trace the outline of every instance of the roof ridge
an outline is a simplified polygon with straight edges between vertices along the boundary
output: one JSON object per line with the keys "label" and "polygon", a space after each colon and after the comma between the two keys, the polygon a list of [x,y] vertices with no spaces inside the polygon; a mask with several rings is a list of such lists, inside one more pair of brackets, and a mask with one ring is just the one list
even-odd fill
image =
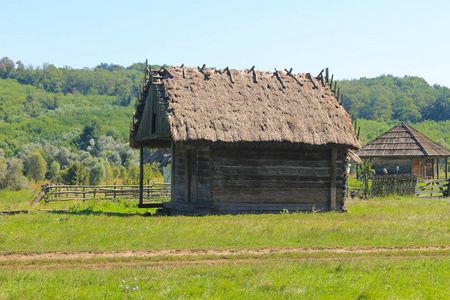
{"label": "roof ridge", "polygon": [[421,144],[416,137],[415,134],[413,134],[410,127],[405,122],[401,122],[401,124],[400,125],[405,128],[405,129],[411,136],[426,156],[430,156],[423,146]]}

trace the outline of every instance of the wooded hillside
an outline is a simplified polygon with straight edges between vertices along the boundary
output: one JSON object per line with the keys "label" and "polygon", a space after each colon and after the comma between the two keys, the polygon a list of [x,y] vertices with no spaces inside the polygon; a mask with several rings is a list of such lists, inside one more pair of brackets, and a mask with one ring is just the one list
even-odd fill
{"label": "wooded hillside", "polygon": [[[22,186],[26,186],[22,173],[30,180],[64,180],[64,173],[71,168],[75,170],[86,169],[84,176],[94,182],[103,181],[119,177],[126,181],[136,178],[137,153],[128,147],[129,126],[140,84],[143,78],[144,64],[138,63],[125,67],[119,65],[102,63],[94,68],[74,69],[70,67],[57,68],[49,63],[38,67],[26,66],[20,61],[14,62],[5,57],[0,60],[0,188],[10,187],[13,181]],[[345,80],[338,82],[339,91],[344,94],[343,103],[345,108],[351,107],[350,112],[361,128],[361,141],[363,145],[402,120],[445,147],[450,150],[450,89],[438,85],[430,86],[423,78],[406,76],[402,78],[386,75],[375,78],[363,78],[356,80]],[[40,174],[33,174],[37,164]],[[14,178],[20,176],[7,184],[6,178]]]}

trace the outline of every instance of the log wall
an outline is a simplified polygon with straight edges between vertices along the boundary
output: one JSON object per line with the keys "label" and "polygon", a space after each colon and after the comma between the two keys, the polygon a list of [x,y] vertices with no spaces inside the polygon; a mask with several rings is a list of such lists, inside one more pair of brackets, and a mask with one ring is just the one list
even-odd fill
{"label": "log wall", "polygon": [[173,172],[172,176],[173,186],[173,191],[172,200],[176,203],[192,204],[195,207],[210,207],[211,201],[211,191],[210,152],[209,148],[188,147],[175,145],[172,150],[176,154],[172,154]]}
{"label": "log wall", "polygon": [[[278,211],[285,209],[292,211],[326,210],[330,210],[331,177],[331,150],[309,152],[272,150],[245,150],[213,149],[211,159],[213,171],[212,178],[212,195],[215,209],[229,212],[236,211]],[[344,198],[345,168],[345,151],[338,151],[337,160],[336,185],[336,206],[338,210],[342,209]]]}
{"label": "log wall", "polygon": [[330,210],[333,181],[331,175],[336,173],[335,188],[335,204],[337,210],[342,210],[344,205],[345,163],[346,151],[342,150],[337,151],[336,172],[331,172],[332,150],[327,150],[310,152],[275,150],[220,149],[202,148],[176,145],[173,157],[173,191],[171,207],[172,211],[192,211],[204,210],[214,213],[279,212],[285,209],[292,211]]}

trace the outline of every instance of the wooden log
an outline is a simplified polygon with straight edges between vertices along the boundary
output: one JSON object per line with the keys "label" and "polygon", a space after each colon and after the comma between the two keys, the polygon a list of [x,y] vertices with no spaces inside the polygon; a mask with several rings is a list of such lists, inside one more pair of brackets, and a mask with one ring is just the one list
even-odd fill
{"label": "wooden log", "polygon": [[273,73],[274,75],[280,83],[283,89],[284,89],[286,88],[281,78],[278,73],[277,69],[275,67],[275,72]]}
{"label": "wooden log", "polygon": [[234,82],[230,69],[229,70],[228,65],[225,70],[227,75],[231,78],[230,79],[231,83],[235,84],[234,83]]}
{"label": "wooden log", "polygon": [[446,191],[442,189],[439,190],[430,190],[416,191],[416,194],[420,195],[421,194],[430,194],[443,193]]}
{"label": "wooden log", "polygon": [[240,203],[242,204],[234,203],[213,203],[213,210],[222,213],[227,213],[231,214],[245,212],[243,211],[256,213],[261,212],[273,212],[277,213],[285,211],[291,212],[302,211],[329,211],[329,203],[311,203],[305,204],[301,203],[295,204],[262,204]]}

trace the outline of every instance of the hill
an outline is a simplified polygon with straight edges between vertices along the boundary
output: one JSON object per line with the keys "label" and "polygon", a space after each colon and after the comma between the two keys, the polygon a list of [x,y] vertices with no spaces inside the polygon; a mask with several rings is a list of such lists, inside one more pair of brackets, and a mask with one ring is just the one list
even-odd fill
{"label": "hill", "polygon": [[[130,122],[145,66],[142,62],[125,67],[119,65],[102,63],[94,68],[74,69],[69,67],[57,68],[49,63],[39,67],[26,66],[20,61],[14,63],[6,56],[0,60],[0,188],[21,188],[24,184],[13,187],[5,183],[6,178],[13,176],[7,172],[19,171],[30,180],[39,181],[44,179],[40,174],[45,174],[46,179],[54,181],[65,181],[64,173],[76,162],[81,162],[93,182],[117,178],[133,181],[136,177],[137,153],[128,147],[128,139]],[[351,107],[350,112],[361,128],[361,141],[363,145],[399,122],[404,121],[450,150],[450,89],[438,85],[430,86],[423,78],[406,76],[402,78],[386,75],[375,78],[361,78],[357,80],[343,80],[338,83],[341,93],[345,94],[342,101],[345,108]],[[38,167],[33,163],[46,161],[40,164],[41,172],[30,172]],[[15,181],[25,183],[23,178]]]}

